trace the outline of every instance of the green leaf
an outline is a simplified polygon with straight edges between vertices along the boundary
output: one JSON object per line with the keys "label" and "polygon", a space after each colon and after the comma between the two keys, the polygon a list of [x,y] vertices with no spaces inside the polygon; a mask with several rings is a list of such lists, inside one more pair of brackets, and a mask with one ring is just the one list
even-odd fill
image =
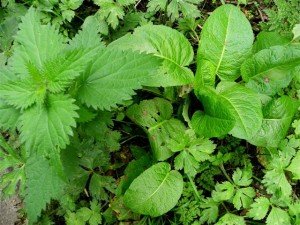
{"label": "green leaf", "polygon": [[215,189],[216,190],[212,191],[212,197],[214,201],[219,202],[228,200],[232,198],[234,194],[234,187],[230,182],[226,181],[220,184],[221,183],[218,183],[216,184]]}
{"label": "green leaf", "polygon": [[204,200],[204,201],[200,206],[203,210],[201,213],[200,221],[202,222],[202,223],[207,221],[210,225],[210,223],[215,223],[219,215],[219,203],[214,201],[212,198],[208,198]]}
{"label": "green leaf", "polygon": [[294,36],[293,39],[293,40],[297,40],[300,36],[300,24],[296,24],[293,29],[292,31]]}
{"label": "green leaf", "polygon": [[299,106],[298,102],[286,96],[281,97],[281,98],[273,100],[263,107],[263,119],[261,128],[253,138],[248,140],[252,144],[257,146],[268,147],[277,147],[281,140],[285,138],[293,118],[296,111]]}
{"label": "green leaf", "polygon": [[173,111],[171,103],[166,100],[159,98],[155,98],[152,100],[146,100],[142,101],[139,105],[136,104],[130,107],[127,111],[127,116],[136,123],[144,128],[148,136],[151,146],[154,155],[156,159],[161,161],[165,160],[173,155],[172,148],[169,143],[173,139],[178,139],[178,134],[181,138],[183,136],[186,128],[182,122],[176,119],[172,118],[172,113]]}
{"label": "green leaf", "polygon": [[144,82],[152,77],[157,73],[157,69],[159,68],[161,60],[151,55],[141,54],[129,51],[122,51],[111,48],[107,48],[99,52],[95,60],[91,64],[85,73],[79,77],[79,81],[78,98],[89,107],[90,106],[96,109],[110,109],[111,107],[115,107],[119,104],[123,103],[125,100],[129,100],[134,93],[133,89],[139,89]]}
{"label": "green leaf", "polygon": [[276,32],[271,32],[261,31],[256,37],[256,41],[254,42],[253,49],[252,48],[253,53],[256,53],[264,49],[267,49],[273,46],[280,45],[286,45],[290,43],[291,41],[291,39],[287,37],[283,36]]}
{"label": "green leaf", "polygon": [[231,112],[228,108],[228,104],[227,100],[223,98],[219,95],[212,89],[207,88],[203,87],[199,93],[196,92],[197,97],[201,100],[204,108],[204,112],[198,111],[193,115],[191,122],[192,127],[194,131],[198,134],[208,138],[215,137],[219,137],[228,133],[231,131],[235,124],[235,119]]}
{"label": "green leaf", "polygon": [[247,216],[253,218],[255,220],[262,220],[266,216],[269,209],[270,203],[268,199],[269,198],[263,197],[258,197],[260,198],[256,198],[254,203],[251,204],[251,208],[250,209],[247,213]]}
{"label": "green leaf", "polygon": [[214,87],[215,85],[215,80],[216,76],[215,71],[215,67],[211,62],[206,60],[201,60],[197,65],[197,69],[194,81],[194,90],[197,92],[199,92],[203,86],[209,86]]}
{"label": "green leaf", "polygon": [[286,169],[287,170],[293,173],[293,179],[299,180],[300,178],[300,151],[298,151],[296,155],[293,159],[291,163]]}
{"label": "green leaf", "polygon": [[4,130],[15,129],[17,126],[18,120],[20,116],[20,111],[11,106],[4,102],[4,101],[1,97],[0,99],[0,128]]}
{"label": "green leaf", "polygon": [[13,55],[12,60],[14,66],[14,70],[22,77],[28,77],[26,65],[30,62],[39,70],[41,69],[46,60],[55,59],[59,54],[64,47],[63,42],[63,36],[59,34],[58,30],[49,24],[47,25],[41,25],[40,20],[39,14],[32,8],[30,8],[25,16],[22,18],[22,22],[19,26],[19,30],[15,38],[15,39],[18,44]]}
{"label": "green leaf", "polygon": [[269,215],[268,216],[266,221],[266,225],[283,225],[281,224],[289,225],[291,224],[290,219],[290,217],[287,212],[281,209],[276,207],[272,207],[272,209]]}
{"label": "green leaf", "polygon": [[89,188],[89,190],[92,196],[97,199],[109,201],[108,196],[106,192],[106,190],[112,193],[114,193],[116,188],[116,182],[114,178],[109,176],[102,176],[95,173],[92,177],[90,181]]}
{"label": "green leaf", "polygon": [[99,13],[101,16],[100,18],[107,21],[110,26],[114,29],[116,29],[119,24],[119,20],[124,18],[125,13],[123,7],[112,0],[104,0],[106,1],[100,0],[94,0],[94,3],[100,6]]}
{"label": "green leaf", "polygon": [[239,69],[241,64],[246,58],[250,54],[252,45],[254,38],[251,26],[244,14],[240,10],[240,9],[232,5],[224,5],[217,8],[210,16],[205,23],[202,30],[197,55],[197,67],[201,66],[202,60],[209,60],[215,67],[215,73],[223,80],[228,80],[232,81],[238,78],[240,75]]}
{"label": "green leaf", "polygon": [[171,167],[170,164],[163,162],[156,164],[148,169],[144,172],[132,182],[129,188],[126,192],[124,196],[124,204],[130,208],[134,212],[155,217],[159,216],[167,212],[173,208],[177,203],[181,195],[183,188],[183,181],[182,177],[180,173],[174,170],[171,171]]}
{"label": "green leaf", "polygon": [[25,204],[25,210],[27,214],[29,221],[31,224],[36,221],[42,210],[45,209],[47,203],[49,203],[51,199],[59,199],[63,195],[64,191],[65,182],[62,177],[63,177],[62,167],[61,166],[58,158],[52,158],[48,160],[41,156],[33,155],[27,160],[25,169],[26,177],[26,194],[24,202]]}
{"label": "green leaf", "polygon": [[26,143],[27,148],[34,152],[36,151],[41,152],[48,154],[55,151],[56,148],[65,148],[69,141],[69,136],[73,134],[72,127],[76,127],[75,119],[73,118],[77,117],[76,109],[77,111],[77,106],[72,103],[75,101],[67,96],[59,95],[53,95],[49,94],[46,100],[46,105],[40,105],[38,104],[26,110],[20,117],[20,123],[21,137],[22,141]]}
{"label": "green leaf", "polygon": [[235,184],[239,186],[249,186],[252,182],[252,171],[248,169],[241,170],[240,168],[237,168],[235,172],[233,173],[232,178]]}
{"label": "green leaf", "polygon": [[225,215],[221,217],[217,223],[214,225],[246,225],[244,218],[240,216],[238,216],[234,214],[228,213],[225,214]]}
{"label": "green leaf", "polygon": [[218,85],[217,90],[222,97],[227,100],[227,107],[235,119],[235,125],[230,132],[232,135],[241,139],[249,139],[253,137],[257,133],[261,126],[262,122],[262,106],[259,97],[256,93],[249,89],[243,86],[233,82],[222,82]]}
{"label": "green leaf", "polygon": [[247,207],[248,209],[253,201],[253,199],[256,195],[256,193],[254,189],[255,188],[249,187],[245,187],[247,188],[240,188],[236,191],[235,196],[234,196],[232,201],[234,205],[234,207],[238,210],[240,210],[242,207],[246,209]]}
{"label": "green leaf", "polygon": [[0,187],[3,198],[12,197],[18,192],[22,195],[24,191],[26,178],[24,169],[25,165],[25,150],[23,147],[20,154],[14,149],[9,145],[7,144],[5,139],[0,134],[0,174],[1,172],[0,179]]}
{"label": "green leaf", "polygon": [[246,86],[251,89],[262,94],[273,95],[282,88],[287,87],[293,78],[295,73],[294,70],[296,67],[300,65],[300,46],[294,45],[290,45],[288,46],[274,46],[263,50],[253,55],[252,57],[245,60],[241,67],[241,72],[243,80],[247,82]]}
{"label": "green leaf", "polygon": [[134,34],[129,34],[113,42],[110,46],[121,49],[129,49],[140,52],[153,53],[158,58],[162,59],[163,63],[161,69],[153,79],[147,81],[142,85],[151,86],[163,86],[163,87],[189,84],[193,82],[193,73],[187,66],[193,61],[193,50],[191,45],[184,35],[177,31],[165,26],[159,25],[146,25],[135,29]]}
{"label": "green leaf", "polygon": [[32,83],[34,82],[22,81],[11,81],[3,84],[0,84],[0,93],[7,103],[14,106],[15,108],[20,109],[25,109],[37,102],[43,103],[46,92],[46,87],[43,85],[39,85]]}

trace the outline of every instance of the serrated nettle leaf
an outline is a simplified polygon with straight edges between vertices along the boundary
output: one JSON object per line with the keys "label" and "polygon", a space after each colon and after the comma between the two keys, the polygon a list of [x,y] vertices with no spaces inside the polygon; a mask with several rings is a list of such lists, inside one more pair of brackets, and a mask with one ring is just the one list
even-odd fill
{"label": "serrated nettle leaf", "polygon": [[264,49],[267,49],[273,46],[280,45],[286,45],[290,43],[291,42],[291,38],[284,36],[283,36],[279,33],[275,32],[271,32],[261,31],[256,37],[256,39],[253,45],[252,52],[255,53],[256,53]]}
{"label": "serrated nettle leaf", "polygon": [[269,95],[273,95],[279,90],[288,86],[291,81],[295,75],[300,70],[295,67],[300,66],[300,45],[290,45],[286,46],[274,46],[263,50],[255,54],[251,57],[244,61],[241,67],[241,71],[242,77],[245,82],[247,87],[259,93]]}
{"label": "serrated nettle leaf", "polygon": [[261,128],[253,138],[248,140],[252,144],[257,146],[270,147],[277,147],[281,140],[285,138],[296,111],[299,106],[299,102],[287,96],[283,96],[278,99],[274,99],[265,106],[263,108],[263,119]]}
{"label": "serrated nettle leaf", "polygon": [[225,215],[221,217],[217,223],[214,225],[246,225],[244,218],[231,213],[226,213]]}
{"label": "serrated nettle leaf", "polygon": [[154,165],[148,169],[133,181],[124,196],[124,204],[128,207],[134,212],[155,217],[159,216],[167,212],[173,208],[177,203],[181,195],[183,188],[183,179],[181,175],[178,171],[172,170],[170,164],[163,162]]}
{"label": "serrated nettle leaf", "polygon": [[254,203],[251,204],[251,208],[250,209],[247,213],[247,216],[253,218],[255,220],[260,220],[264,218],[265,218],[269,209],[270,203],[268,199],[269,198],[263,197],[259,197],[261,198],[256,198]]}
{"label": "serrated nettle leaf", "polygon": [[144,83],[156,74],[159,67],[162,61],[158,58],[148,54],[140,54],[136,52],[129,51],[121,51],[114,48],[107,48],[100,51],[97,55],[97,59],[90,64],[88,69],[78,79],[79,86],[77,96],[79,100],[87,105],[88,107],[91,106],[96,109],[110,109],[118,104],[121,104],[125,101],[131,99],[132,94],[135,94],[134,90],[141,88]]}
{"label": "serrated nettle leaf", "polygon": [[233,197],[234,193],[234,187],[230,182],[226,181],[222,183],[217,183],[213,192],[212,190],[212,197],[214,201],[219,202],[229,200]]}
{"label": "serrated nettle leaf", "polygon": [[41,152],[47,155],[55,151],[56,148],[65,148],[69,141],[69,136],[73,134],[72,127],[76,127],[75,118],[78,116],[76,112],[78,107],[72,103],[75,101],[67,96],[59,95],[55,95],[49,94],[46,99],[44,105],[37,104],[24,111],[20,118],[20,123],[21,137],[22,141],[26,144],[28,150],[32,152]]}
{"label": "serrated nettle leaf", "polygon": [[291,164],[285,169],[293,173],[293,179],[299,180],[300,178],[300,151],[298,151],[296,155],[291,162]]}
{"label": "serrated nettle leaf", "polygon": [[39,13],[32,8],[30,8],[26,14],[22,19],[22,22],[19,26],[19,30],[15,38],[18,44],[12,58],[13,63],[15,72],[22,76],[26,70],[26,66],[27,62],[31,62],[39,69],[41,69],[44,62],[49,59],[53,59],[58,56],[62,49],[64,48],[63,43],[64,39],[62,35],[52,26],[50,24],[46,25],[41,25],[40,20]]}
{"label": "serrated nettle leaf", "polygon": [[45,97],[46,91],[46,86],[42,84],[36,84],[30,81],[12,81],[1,84],[0,85],[0,93],[3,99],[9,104],[14,106],[15,108],[20,109],[25,109],[37,102],[39,103],[43,103]]}
{"label": "serrated nettle leaf", "polygon": [[50,203],[50,199],[59,199],[63,195],[64,191],[65,182],[63,178],[63,170],[59,158],[55,157],[49,160],[43,157],[44,156],[31,155],[31,157],[27,160],[25,170],[27,180],[26,181],[26,193],[24,201],[25,205],[24,208],[27,213],[28,218],[30,223],[33,223],[39,218],[41,211],[46,208],[46,204]]}
{"label": "serrated nettle leaf", "polygon": [[153,53],[157,57],[163,60],[163,62],[160,70],[154,78],[146,81],[143,85],[148,86],[164,86],[162,87],[181,85],[192,84],[194,76],[192,71],[187,66],[193,61],[193,50],[191,45],[184,35],[177,31],[165,26],[159,25],[146,25],[135,29],[133,34],[126,35],[110,44],[111,47],[122,49],[129,49],[141,52]]}
{"label": "serrated nettle leaf", "polygon": [[255,189],[251,187],[247,187],[245,188],[241,188],[237,189],[232,201],[234,205],[235,208],[239,210],[242,208],[249,208],[253,201],[253,199],[256,195]]}
{"label": "serrated nettle leaf", "polygon": [[291,224],[290,219],[290,217],[287,212],[281,209],[276,207],[272,207],[272,209],[269,215],[268,216],[266,221],[266,225],[283,225],[281,224],[289,225]]}
{"label": "serrated nettle leaf", "polygon": [[230,82],[222,82],[218,85],[217,90],[222,97],[226,99],[228,103],[227,107],[235,119],[235,124],[233,128],[230,132],[233,136],[243,139],[249,139],[253,137],[257,132],[260,128],[262,123],[262,106],[259,97],[256,93],[249,89],[243,86],[236,83]]}
{"label": "serrated nettle leaf", "polygon": [[194,84],[193,86],[196,92],[199,92],[203,86],[208,86],[215,87],[215,77],[216,79],[215,67],[210,61],[204,60],[199,60],[198,64],[197,65],[197,70],[195,75]]}
{"label": "serrated nettle leaf", "polygon": [[250,23],[242,12],[236,7],[232,5],[224,5],[217,8],[210,16],[205,23],[202,30],[197,55],[197,66],[200,66],[202,60],[209,60],[215,67],[215,73],[223,80],[230,80],[232,81],[236,79],[240,76],[239,67],[251,52],[252,45],[254,37]]}
{"label": "serrated nettle leaf", "polygon": [[[171,118],[173,109],[171,103],[166,100],[159,98],[155,98],[152,100],[146,100],[142,101],[139,105],[135,104],[128,109],[126,115],[132,120],[144,128],[148,136],[152,150],[154,155],[157,160],[162,161],[172,156],[178,147],[176,140],[180,139],[184,136],[186,128],[182,122],[176,119]],[[181,148],[184,148],[184,143]],[[179,149],[179,151],[181,147],[181,143]]]}
{"label": "serrated nettle leaf", "polygon": [[236,122],[234,117],[228,107],[229,104],[226,99],[216,93],[215,90],[207,88],[208,87],[204,87],[196,93],[197,97],[199,98],[204,108],[204,112],[200,111],[195,112],[192,118],[191,123],[193,130],[198,134],[208,138],[215,137],[219,137],[226,134],[230,132],[234,126]]}
{"label": "serrated nettle leaf", "polygon": [[20,116],[20,111],[16,109],[13,106],[6,104],[2,98],[0,98],[0,128],[4,130],[15,129],[17,126],[18,120]]}

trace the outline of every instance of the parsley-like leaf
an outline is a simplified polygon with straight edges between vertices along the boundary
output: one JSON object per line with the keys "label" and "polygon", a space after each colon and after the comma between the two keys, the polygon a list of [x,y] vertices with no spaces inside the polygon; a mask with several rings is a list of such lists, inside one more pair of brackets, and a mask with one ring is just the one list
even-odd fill
{"label": "parsley-like leaf", "polygon": [[252,217],[255,220],[262,220],[266,216],[269,209],[270,203],[267,197],[261,197],[256,199],[255,198],[255,202],[251,204],[251,207],[247,214],[248,217]]}

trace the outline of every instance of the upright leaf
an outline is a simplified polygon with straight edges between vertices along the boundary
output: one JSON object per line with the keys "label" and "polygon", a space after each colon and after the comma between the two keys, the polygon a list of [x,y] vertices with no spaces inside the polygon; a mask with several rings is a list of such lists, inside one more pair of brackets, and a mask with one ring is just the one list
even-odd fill
{"label": "upright leaf", "polygon": [[130,49],[142,52],[153,53],[157,57],[163,59],[163,63],[160,71],[155,78],[148,80],[142,85],[153,86],[172,86],[189,84],[193,82],[193,73],[187,66],[193,61],[193,50],[191,45],[184,35],[168,27],[160,25],[148,25],[136,28],[133,34],[129,34],[117,40],[110,45],[122,49]]}
{"label": "upright leaf", "polygon": [[[247,82],[246,86],[252,89],[257,92],[268,95],[273,95],[279,90],[288,86],[295,74],[294,71],[296,67],[300,65],[300,45],[290,45],[288,46],[274,46],[263,50],[255,54],[244,62],[241,68],[242,77],[245,82]],[[295,71],[299,72],[299,68]]]}
{"label": "upright leaf", "polygon": [[109,109],[130,99],[133,94],[135,89],[141,88],[142,85],[156,74],[161,62],[162,61],[152,55],[142,54],[130,51],[122,51],[111,48],[107,48],[98,52],[96,59],[89,66],[89,67],[83,75],[79,77],[78,82],[79,82],[78,97],[85,104],[94,108],[105,109]]}
{"label": "upright leaf", "polygon": [[263,107],[263,118],[262,125],[258,132],[252,138],[248,140],[251,144],[258,146],[267,147],[277,147],[281,140],[285,138],[295,113],[300,104],[297,101],[286,96],[271,101],[270,103]]}
{"label": "upright leaf", "polygon": [[177,203],[181,195],[183,188],[183,180],[181,175],[178,171],[172,170],[170,164],[163,162],[161,162],[149,168],[133,181],[128,189],[125,193],[124,198],[124,204],[130,208],[134,212],[155,217],[159,216],[167,212],[173,208]]}
{"label": "upright leaf", "polygon": [[72,129],[76,125],[75,121],[77,106],[73,104],[74,100],[69,98],[68,96],[56,95],[50,94],[46,100],[46,104],[42,105],[38,104],[28,109],[21,115],[20,120],[21,139],[26,145],[28,149],[34,152],[37,151],[49,154],[57,148],[65,148],[69,141],[69,136],[73,134]]}
{"label": "upright leaf", "polygon": [[227,100],[218,95],[213,89],[203,87],[198,93],[198,97],[203,105],[205,111],[199,111],[195,112],[192,118],[191,123],[193,130],[198,134],[208,138],[213,137],[219,137],[228,133],[231,131],[235,124],[235,119],[228,107],[228,103]]}
{"label": "upright leaf", "polygon": [[22,22],[19,27],[20,29],[17,34],[15,39],[18,44],[15,49],[14,56],[13,54],[12,60],[14,67],[14,69],[21,77],[28,76],[26,65],[29,62],[33,63],[38,69],[41,69],[44,62],[49,59],[53,59],[58,56],[61,51],[64,47],[63,42],[63,36],[59,34],[58,30],[49,24],[45,25],[41,25],[39,15],[37,11],[32,8],[30,8],[27,13],[22,19]]}
{"label": "upright leaf", "polygon": [[236,79],[240,76],[239,68],[242,63],[247,57],[250,52],[254,38],[251,26],[244,14],[236,7],[232,5],[223,5],[215,10],[206,21],[203,27],[199,44],[197,56],[197,67],[200,67],[203,59],[210,61],[215,67],[215,73],[223,80],[230,80],[232,81]]}
{"label": "upright leaf", "polygon": [[235,127],[229,132],[234,136],[243,139],[249,139],[253,137],[257,132],[260,128],[262,123],[262,106],[259,97],[256,93],[249,89],[243,86],[236,83],[230,82],[222,82],[218,85],[217,90],[221,92],[219,93],[222,97],[226,99],[228,103],[227,107],[231,112],[235,119]]}

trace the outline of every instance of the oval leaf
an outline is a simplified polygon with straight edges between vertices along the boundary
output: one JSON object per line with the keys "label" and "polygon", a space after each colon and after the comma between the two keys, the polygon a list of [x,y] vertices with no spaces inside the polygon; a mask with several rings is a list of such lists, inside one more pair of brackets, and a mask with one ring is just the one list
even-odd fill
{"label": "oval leaf", "polygon": [[239,68],[241,64],[246,58],[250,54],[252,45],[254,38],[251,26],[244,14],[236,7],[232,5],[223,5],[215,10],[207,20],[203,27],[199,44],[197,59],[197,66],[201,66],[200,64],[201,60],[205,59],[211,62],[216,67],[215,72],[222,80],[234,80],[240,76]]}
{"label": "oval leaf", "polygon": [[155,217],[159,216],[167,212],[173,208],[177,203],[182,193],[183,187],[183,179],[180,173],[174,170],[170,171],[171,167],[170,164],[163,162],[156,164],[145,171],[131,183],[130,187],[129,187],[124,196],[124,204],[128,207],[134,212]]}

